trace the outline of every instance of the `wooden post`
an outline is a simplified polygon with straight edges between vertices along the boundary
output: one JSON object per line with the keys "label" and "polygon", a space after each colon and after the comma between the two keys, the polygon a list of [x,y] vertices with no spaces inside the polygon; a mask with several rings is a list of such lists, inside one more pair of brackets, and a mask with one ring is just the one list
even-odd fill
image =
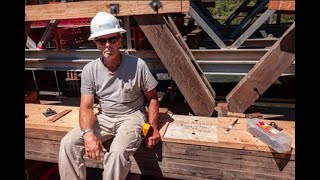
{"label": "wooden post", "polygon": [[187,101],[189,105],[195,114],[199,116],[211,116],[214,110],[215,104],[214,98],[194,66],[189,56],[181,46],[174,36],[170,30],[169,25],[167,24],[163,15],[150,15],[146,16],[134,16],[140,27],[146,36],[161,60],[166,69],[177,85],[179,89]]}
{"label": "wooden post", "polygon": [[227,103],[228,111],[233,112],[242,113],[246,111],[248,107],[249,107],[258,99],[260,95],[264,93],[267,88],[272,85],[273,82],[294,62],[295,58],[295,22],[291,26],[284,34],[272,47],[258,62],[248,73],[237,85],[227,96]]}

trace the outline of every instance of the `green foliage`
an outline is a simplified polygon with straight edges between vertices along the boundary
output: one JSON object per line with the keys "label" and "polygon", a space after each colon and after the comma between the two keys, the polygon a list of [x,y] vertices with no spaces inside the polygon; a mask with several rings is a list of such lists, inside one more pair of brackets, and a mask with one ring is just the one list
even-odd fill
{"label": "green foliage", "polygon": [[[231,14],[236,11],[236,9],[245,1],[243,0],[216,0],[215,3],[216,3],[215,7],[212,7],[208,8],[209,11],[214,17],[216,19],[222,24],[226,21]],[[294,22],[295,18],[295,16],[293,15],[282,15],[281,19],[281,23],[292,22]],[[231,24],[239,24],[244,16],[246,15],[246,13],[242,13],[236,18],[235,18]],[[251,0],[248,5],[249,6],[254,6],[257,2],[259,0]],[[275,23],[276,21],[276,14],[274,14],[272,18],[272,23]]]}
{"label": "green foliage", "polygon": [[223,23],[238,7],[242,4],[244,0],[217,0],[215,1],[216,5],[214,8],[208,8],[209,12],[221,23]]}

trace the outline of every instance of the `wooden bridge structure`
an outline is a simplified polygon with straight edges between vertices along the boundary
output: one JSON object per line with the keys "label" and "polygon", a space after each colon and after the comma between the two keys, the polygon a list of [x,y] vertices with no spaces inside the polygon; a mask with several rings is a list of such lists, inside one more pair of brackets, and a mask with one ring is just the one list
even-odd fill
{"label": "wooden bridge structure", "polygon": [[[281,14],[294,14],[295,8],[295,1],[267,0],[258,0],[250,7],[251,0],[245,0],[225,22],[221,23],[210,14],[207,7],[214,6],[215,0],[197,0],[103,1],[89,1],[71,2],[65,1],[46,4],[37,4],[33,1],[26,1],[25,12],[25,40],[26,44],[25,59],[25,70],[31,72],[37,90],[39,93],[36,71],[53,71],[57,78],[57,72],[66,72],[66,84],[73,88],[78,87],[80,80],[78,76],[85,64],[99,57],[99,52],[90,45],[79,48],[86,43],[90,19],[99,11],[105,11],[113,14],[122,20],[127,32],[124,45],[126,53],[136,55],[144,59],[154,74],[168,73],[171,78],[179,89],[192,110],[195,116],[166,115],[162,122],[166,125],[162,132],[163,142],[157,146],[155,150],[145,153],[146,149],[141,148],[142,154],[149,155],[140,157],[131,171],[135,173],[151,173],[161,175],[160,177],[172,177],[185,179],[220,178],[247,178],[252,179],[279,178],[294,179],[294,143],[293,150],[285,155],[276,153],[245,132],[246,110],[281,76],[295,76],[295,22],[281,24]],[[40,112],[27,111],[32,105],[26,103],[26,113],[30,113],[26,121],[26,158],[53,162],[57,162],[57,149],[61,138],[74,124],[59,128],[53,124],[43,126],[37,122],[46,123]],[[239,75],[243,77],[232,91],[227,95],[225,104],[217,104],[215,88],[210,83],[214,76],[220,75]],[[182,136],[170,134],[169,127],[184,128],[180,121],[191,123],[197,132],[184,132],[187,133],[200,133],[202,128],[208,130],[206,137],[212,135],[213,140],[195,139],[197,138],[181,139]],[[219,134],[235,116],[241,118],[241,128],[238,132],[243,135],[234,134],[226,137]],[[31,34],[38,26],[44,29],[42,36],[36,41]],[[284,122],[283,127],[287,128],[290,134],[294,139],[294,122]],[[240,23],[235,25],[231,23],[239,16],[245,14]],[[101,167],[98,162],[87,161],[91,167]],[[55,48],[46,48],[54,36]],[[272,31],[281,33],[272,38],[267,34]],[[56,78],[57,89],[60,95],[61,82]],[[199,124],[192,124],[198,117],[204,120]],[[211,117],[215,111],[219,111],[219,117],[215,118]],[[149,170],[146,164],[154,164],[154,169]],[[187,16],[189,20],[189,27],[184,24]],[[273,17],[276,17],[276,23],[271,22]],[[199,42],[208,42],[202,47]],[[74,117],[67,122],[76,122]],[[225,157],[230,155],[231,159],[227,159],[225,164]],[[193,19],[198,26],[192,26]],[[171,136],[171,138],[166,138],[166,132]],[[251,38],[260,34],[260,38]],[[256,162],[256,157],[263,158]],[[194,166],[186,164],[195,162]],[[78,48],[67,48],[74,45]],[[198,162],[197,158],[203,159]],[[258,148],[257,144],[263,148]],[[45,153],[40,153],[43,149]]]}

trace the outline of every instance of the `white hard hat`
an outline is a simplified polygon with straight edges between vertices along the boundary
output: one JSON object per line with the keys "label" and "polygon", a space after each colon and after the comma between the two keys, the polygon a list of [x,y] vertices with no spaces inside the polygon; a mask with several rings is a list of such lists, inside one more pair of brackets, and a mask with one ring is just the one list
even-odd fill
{"label": "white hard hat", "polygon": [[94,40],[94,38],[105,35],[119,32],[120,33],[124,33],[127,31],[121,27],[119,21],[116,17],[111,14],[104,12],[98,12],[94,18],[91,21],[90,27],[91,33],[90,38],[89,36],[88,40]]}

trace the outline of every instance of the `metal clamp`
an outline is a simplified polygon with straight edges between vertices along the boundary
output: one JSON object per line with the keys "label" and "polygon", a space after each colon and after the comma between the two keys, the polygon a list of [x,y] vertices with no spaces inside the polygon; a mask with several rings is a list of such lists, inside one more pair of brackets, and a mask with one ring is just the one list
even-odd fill
{"label": "metal clamp", "polygon": [[269,125],[276,129],[280,131],[284,130],[283,129],[279,127],[278,126],[275,122],[270,122]]}

